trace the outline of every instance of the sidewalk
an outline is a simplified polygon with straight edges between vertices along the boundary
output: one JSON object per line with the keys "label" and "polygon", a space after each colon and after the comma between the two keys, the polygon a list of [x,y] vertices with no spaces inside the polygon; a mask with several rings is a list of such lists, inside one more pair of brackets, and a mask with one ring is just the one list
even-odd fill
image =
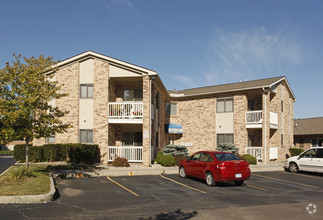
{"label": "sidewalk", "polygon": [[[145,167],[140,165],[136,165],[129,167],[112,167],[112,166],[96,171],[96,175],[101,176],[131,176],[136,175],[134,176],[141,175],[160,175],[161,173],[166,174],[178,174],[178,167],[163,167],[159,164],[155,164],[151,166],[153,167]],[[277,171],[284,171],[283,167],[283,163],[277,163],[277,164],[255,165],[250,165],[251,172],[256,172]]]}

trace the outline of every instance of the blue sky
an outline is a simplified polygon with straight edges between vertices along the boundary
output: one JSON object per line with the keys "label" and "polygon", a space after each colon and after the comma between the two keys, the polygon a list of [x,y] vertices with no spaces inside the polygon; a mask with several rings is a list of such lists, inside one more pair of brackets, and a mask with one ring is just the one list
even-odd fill
{"label": "blue sky", "polygon": [[1,2],[0,25],[0,68],[4,67],[6,61],[11,61],[13,52],[27,57],[43,55],[52,57],[56,60],[63,60],[88,50],[90,50],[154,70],[160,75],[167,89],[182,89],[279,76],[286,76],[297,98],[294,108],[294,118],[302,118],[323,116],[323,98],[322,94],[323,72],[323,1],[313,0],[296,1],[292,0],[253,0],[220,1],[214,0],[132,0],[72,0],[38,1],[13,0]]}

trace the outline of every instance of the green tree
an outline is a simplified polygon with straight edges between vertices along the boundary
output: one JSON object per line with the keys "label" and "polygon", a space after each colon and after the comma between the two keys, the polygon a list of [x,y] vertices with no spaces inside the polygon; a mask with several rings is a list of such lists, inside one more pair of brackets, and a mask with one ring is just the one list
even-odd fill
{"label": "green tree", "polygon": [[21,139],[26,141],[26,167],[29,168],[29,149],[28,144],[35,138],[47,137],[52,134],[65,132],[70,126],[61,122],[59,118],[67,114],[67,111],[62,111],[57,107],[52,106],[50,103],[51,100],[61,98],[69,94],[58,92],[61,86],[58,86],[58,82],[53,79],[53,73],[57,70],[55,61],[50,57],[39,56],[39,58],[32,57],[28,59],[14,54],[14,58],[12,62],[7,62],[4,68],[0,70],[0,139],[4,142],[9,142],[13,140]]}

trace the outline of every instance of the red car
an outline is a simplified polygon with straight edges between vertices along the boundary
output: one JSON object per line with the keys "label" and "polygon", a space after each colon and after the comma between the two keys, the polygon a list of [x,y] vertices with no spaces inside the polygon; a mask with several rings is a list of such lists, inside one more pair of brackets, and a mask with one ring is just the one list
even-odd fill
{"label": "red car", "polygon": [[225,152],[209,151],[200,151],[197,152],[187,159],[180,162],[179,169],[179,176],[183,178],[190,176],[206,180],[207,185],[214,186],[217,182],[230,181],[234,181],[235,184],[241,186],[244,182],[244,180],[248,180],[250,176],[250,170],[248,162],[245,161],[230,153]]}

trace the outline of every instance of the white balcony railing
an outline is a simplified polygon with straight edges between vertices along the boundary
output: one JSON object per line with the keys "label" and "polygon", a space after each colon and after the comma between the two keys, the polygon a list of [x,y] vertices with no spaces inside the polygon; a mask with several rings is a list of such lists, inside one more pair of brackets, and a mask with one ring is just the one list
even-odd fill
{"label": "white balcony railing", "polygon": [[143,117],[143,102],[110,102],[109,105],[109,118],[118,119],[142,119]]}
{"label": "white balcony railing", "polygon": [[261,160],[263,159],[262,152],[262,147],[246,147],[246,154],[249,154],[257,158],[257,160]]}
{"label": "white balcony railing", "polygon": [[[251,111],[245,112],[245,117],[246,127],[249,128],[262,128],[263,118],[263,111],[259,110],[261,111]],[[278,129],[278,114],[274,112],[270,112],[269,118],[270,122],[270,127],[274,129]]]}
{"label": "white balcony railing", "polygon": [[108,149],[108,161],[110,162],[114,160],[116,157],[125,158],[129,161],[127,162],[142,162],[143,160],[143,147],[141,146],[109,146]]}
{"label": "white balcony railing", "polygon": [[258,124],[262,123],[262,113],[263,115],[262,111],[249,111],[245,113],[246,115],[246,123],[251,124]]}

